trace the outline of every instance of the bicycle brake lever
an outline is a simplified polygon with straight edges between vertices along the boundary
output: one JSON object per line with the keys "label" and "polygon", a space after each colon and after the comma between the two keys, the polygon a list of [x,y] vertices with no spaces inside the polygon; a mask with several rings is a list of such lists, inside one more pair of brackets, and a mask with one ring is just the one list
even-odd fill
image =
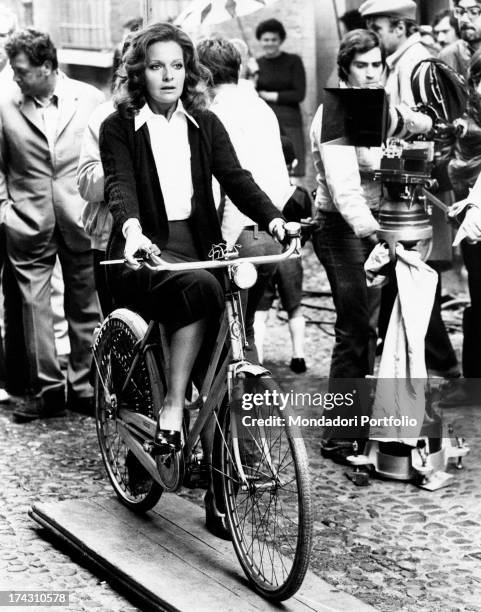
{"label": "bicycle brake lever", "polygon": [[161,259],[160,255],[157,255],[153,253],[146,253],[142,260],[143,266],[152,271],[155,271],[162,267],[165,262]]}

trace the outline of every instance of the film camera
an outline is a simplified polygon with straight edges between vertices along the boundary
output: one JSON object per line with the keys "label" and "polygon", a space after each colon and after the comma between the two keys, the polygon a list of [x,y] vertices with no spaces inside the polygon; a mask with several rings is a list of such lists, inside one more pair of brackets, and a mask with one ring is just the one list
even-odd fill
{"label": "film camera", "polygon": [[432,233],[428,205],[426,201],[425,190],[432,189],[435,185],[432,175],[435,157],[435,142],[422,137],[410,142],[397,138],[389,138],[389,115],[386,95],[384,89],[326,89],[322,140],[323,144],[332,144],[369,147],[381,147],[382,155],[379,169],[361,171],[361,176],[381,183],[383,194],[379,214],[380,231],[378,233],[379,238],[388,244],[391,256],[394,259],[396,243],[400,242],[411,248],[416,246],[421,252],[424,259],[429,255]]}
{"label": "film camera", "polygon": [[388,137],[392,115],[389,111],[386,95],[384,89],[326,89],[322,142],[367,147],[383,147],[380,168],[372,171],[362,171],[362,175],[382,184],[383,195],[379,216],[381,229],[377,235],[389,245],[390,257],[394,260],[396,243],[400,242],[410,248],[418,248],[424,260],[428,258],[432,244],[432,229],[429,214],[432,202],[447,213],[447,207],[430,193],[436,186],[436,181],[432,178],[437,152],[457,136],[452,122],[463,115],[467,102],[467,88],[463,78],[437,58],[420,61],[413,71],[411,81],[418,116],[422,115],[429,119],[429,134],[415,136],[405,140]]}
{"label": "film camera", "polygon": [[[322,139],[322,143],[363,147],[381,147],[380,167],[360,173],[367,178],[382,183],[382,198],[379,214],[380,230],[377,235],[389,246],[391,260],[395,259],[397,242],[409,248],[417,248],[424,260],[429,257],[433,234],[430,218],[430,204],[436,199],[430,192],[436,185],[433,173],[441,143],[445,143],[456,136],[452,121],[461,116],[466,106],[466,87],[450,69],[434,60],[426,60],[418,65],[413,72],[412,82],[417,111],[429,118],[429,133],[404,140],[389,137],[391,112],[388,106],[385,92],[381,89],[326,89]],[[355,469],[349,477],[357,485],[367,484],[365,475],[359,470],[360,466],[366,466],[380,476],[397,480],[411,480],[427,490],[434,490],[446,485],[451,476],[445,472],[449,460],[456,459],[458,468],[462,468],[462,459],[469,451],[461,437],[452,439],[445,436],[439,416],[434,413],[429,387],[426,387],[424,423],[416,446],[395,442],[383,443],[375,439],[369,440],[362,455],[358,455],[356,448],[348,459]]]}

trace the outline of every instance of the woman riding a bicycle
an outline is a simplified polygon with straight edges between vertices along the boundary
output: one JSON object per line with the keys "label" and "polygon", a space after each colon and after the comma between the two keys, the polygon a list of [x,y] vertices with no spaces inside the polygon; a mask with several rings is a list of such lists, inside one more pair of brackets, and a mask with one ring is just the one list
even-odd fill
{"label": "woman riding a bicycle", "polygon": [[168,262],[182,262],[206,259],[213,244],[223,241],[212,192],[212,176],[216,177],[225,192],[241,211],[279,239],[283,239],[284,225],[278,210],[256,184],[249,172],[241,168],[226,131],[216,116],[206,110],[201,85],[208,75],[198,62],[193,43],[183,31],[167,23],[150,25],[136,34],[124,59],[126,79],[116,98],[117,111],[104,121],[100,135],[100,152],[104,168],[106,198],[115,221],[108,249],[110,257],[124,256],[128,267],[109,269],[109,282],[117,304],[131,307],[164,324],[170,336],[170,359],[165,400],[158,419],[154,452],[163,456],[180,449],[180,435],[186,390],[203,343],[214,337],[212,330],[224,305],[222,278],[206,270],[175,272],[142,268],[135,257],[137,253],[160,254]]}

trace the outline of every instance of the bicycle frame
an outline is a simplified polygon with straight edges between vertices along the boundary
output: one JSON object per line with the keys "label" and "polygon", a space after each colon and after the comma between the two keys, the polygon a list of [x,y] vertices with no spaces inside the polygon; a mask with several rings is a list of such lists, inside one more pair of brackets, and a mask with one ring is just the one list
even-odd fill
{"label": "bicycle frame", "polygon": [[[301,246],[300,241],[300,224],[290,222],[286,227],[290,243],[286,251],[278,255],[182,263],[167,263],[157,256],[151,256],[151,262],[143,262],[145,266],[154,271],[160,270],[179,271],[198,269],[226,269],[230,280],[231,286],[225,297],[225,309],[221,316],[219,329],[209,365],[199,395],[200,411],[183,445],[183,456],[186,463],[190,461],[191,454],[198,441],[205,426],[227,393],[230,401],[232,395],[233,383],[241,372],[256,376],[270,373],[261,366],[252,364],[245,360],[244,350],[247,345],[240,294],[240,289],[235,286],[233,279],[235,267],[245,263],[256,264],[277,263],[291,257],[300,257]],[[162,325],[154,321],[150,321],[146,333],[137,348],[121,391],[125,391],[131,379],[140,355],[149,347],[150,337],[156,325],[159,325],[161,339],[166,336]],[[155,428],[147,417],[133,413],[128,420],[132,426],[136,425],[153,436]],[[165,353],[167,342],[161,342],[161,358],[164,372],[168,370],[168,359]],[[234,442],[234,452],[242,481],[246,481],[239,456],[238,446]],[[102,261],[103,265],[126,263],[123,260]],[[230,346],[220,365],[221,359],[228,337]],[[236,425],[233,419],[233,436],[236,437]],[[129,423],[125,423],[125,427],[129,430]]]}

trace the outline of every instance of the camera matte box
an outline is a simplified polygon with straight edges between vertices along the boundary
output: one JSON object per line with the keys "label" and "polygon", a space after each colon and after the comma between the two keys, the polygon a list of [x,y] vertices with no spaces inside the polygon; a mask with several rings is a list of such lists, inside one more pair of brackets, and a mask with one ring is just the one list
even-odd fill
{"label": "camera matte box", "polygon": [[326,88],[323,110],[321,144],[332,144],[352,146],[380,147],[386,138],[388,121],[388,107],[386,94],[384,89],[356,89]]}

